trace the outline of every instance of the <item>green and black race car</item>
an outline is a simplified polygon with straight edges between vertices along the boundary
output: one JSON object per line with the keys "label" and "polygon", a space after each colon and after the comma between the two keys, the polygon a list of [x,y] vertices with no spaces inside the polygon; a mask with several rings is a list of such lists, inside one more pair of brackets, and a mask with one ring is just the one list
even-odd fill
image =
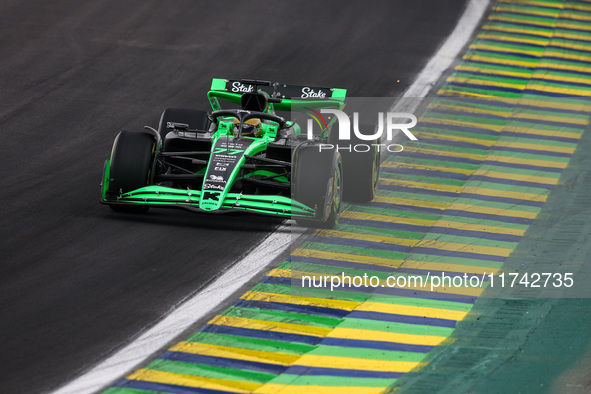
{"label": "green and black race car", "polygon": [[[333,227],[338,220],[343,201],[370,201],[373,197],[379,173],[379,155],[375,148],[361,153],[327,148],[334,145],[336,132],[331,133],[336,117],[321,122],[317,116],[321,109],[344,109],[346,89],[312,87],[280,84],[266,81],[213,79],[211,89],[207,95],[213,111],[208,112],[190,109],[166,109],[161,116],[158,130],[147,126],[142,131],[121,131],[115,139],[110,159],[105,160],[100,201],[116,211],[129,212],[145,212],[151,207],[175,207],[204,212],[242,211],[293,218],[299,222],[324,227]],[[289,114],[288,119],[277,114]]]}

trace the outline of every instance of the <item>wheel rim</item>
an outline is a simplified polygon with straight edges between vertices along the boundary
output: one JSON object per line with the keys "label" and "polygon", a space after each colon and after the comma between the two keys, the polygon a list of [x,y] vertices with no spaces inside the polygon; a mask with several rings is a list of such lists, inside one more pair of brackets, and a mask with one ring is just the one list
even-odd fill
{"label": "wheel rim", "polygon": [[374,181],[373,183],[374,191],[378,183],[379,175],[379,166],[380,158],[379,154],[376,154],[376,158],[373,165],[374,166],[373,171]]}
{"label": "wheel rim", "polygon": [[335,171],[334,194],[334,201],[337,214],[340,210],[342,199],[342,185],[341,166],[337,164],[337,167]]}

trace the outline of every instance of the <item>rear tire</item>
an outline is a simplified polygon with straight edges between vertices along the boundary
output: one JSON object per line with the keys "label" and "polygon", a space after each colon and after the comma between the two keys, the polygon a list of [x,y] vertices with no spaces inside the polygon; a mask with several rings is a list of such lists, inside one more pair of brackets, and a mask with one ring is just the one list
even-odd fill
{"label": "rear tire", "polygon": [[[343,160],[344,184],[344,200],[351,202],[363,203],[372,201],[375,196],[375,192],[379,177],[380,163],[380,155],[376,148],[372,146],[369,152],[342,152]],[[367,144],[370,145],[378,142],[372,141]]]}
{"label": "rear tire", "polygon": [[[380,161],[380,154],[377,148],[380,144],[379,140],[368,141],[362,140],[352,135],[351,140],[346,142],[351,144],[351,152],[344,149],[340,151],[342,156],[343,165],[344,187],[344,195],[343,197],[345,201],[361,203],[369,202],[374,199],[376,187],[379,179]],[[361,124],[360,129],[366,131],[373,130],[375,126],[368,124]],[[355,151],[352,147],[358,145],[364,146],[361,150],[368,146],[369,150],[367,152],[361,151]],[[338,144],[337,140],[333,144]]]}
{"label": "rear tire", "polygon": [[329,151],[319,152],[317,146],[311,146],[298,149],[294,159],[293,190],[292,196],[296,200],[312,208],[316,207],[323,216],[323,220],[296,219],[297,223],[302,226],[320,228],[332,228],[337,224],[342,206],[343,180],[343,168],[341,156],[338,152]]}
{"label": "rear tire", "polygon": [[158,129],[163,141],[167,134],[174,130],[166,125],[170,122],[188,124],[190,129],[194,130],[207,131],[211,123],[205,111],[179,108],[168,108],[162,113]]}
{"label": "rear tire", "polygon": [[[111,157],[110,166],[109,185],[107,193],[112,196],[116,196],[148,185],[150,181],[150,174],[152,166],[155,143],[154,138],[147,133],[123,131],[118,134],[115,140]],[[145,205],[120,205],[114,204],[109,207],[116,212],[125,212],[142,213],[149,211],[149,206]]]}

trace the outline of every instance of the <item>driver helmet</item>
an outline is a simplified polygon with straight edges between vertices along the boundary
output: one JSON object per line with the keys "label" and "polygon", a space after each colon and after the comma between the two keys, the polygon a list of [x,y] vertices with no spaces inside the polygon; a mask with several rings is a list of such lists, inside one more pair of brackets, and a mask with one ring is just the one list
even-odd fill
{"label": "driver helmet", "polygon": [[[261,125],[262,123],[260,119],[256,118],[251,118],[244,122],[242,132],[242,136],[251,137],[261,137],[262,129]],[[234,119],[233,123],[234,127],[234,135],[237,135],[239,130],[240,125],[240,121],[238,119]]]}

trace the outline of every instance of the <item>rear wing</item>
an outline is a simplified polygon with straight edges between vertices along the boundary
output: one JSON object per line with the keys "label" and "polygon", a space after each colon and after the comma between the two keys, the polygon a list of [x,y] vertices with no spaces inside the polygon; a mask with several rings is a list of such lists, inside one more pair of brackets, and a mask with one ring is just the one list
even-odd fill
{"label": "rear wing", "polygon": [[219,106],[218,100],[212,101],[212,99],[221,98],[235,103],[239,103],[242,94],[251,92],[260,91],[266,92],[270,98],[281,99],[276,102],[273,99],[273,109],[280,111],[286,111],[297,110],[298,107],[305,108],[327,108],[332,107],[341,109],[343,107],[346,95],[346,89],[320,87],[305,85],[292,85],[276,83],[272,83],[269,81],[246,79],[239,80],[214,78],[208,96],[213,108],[215,109],[214,105]]}

